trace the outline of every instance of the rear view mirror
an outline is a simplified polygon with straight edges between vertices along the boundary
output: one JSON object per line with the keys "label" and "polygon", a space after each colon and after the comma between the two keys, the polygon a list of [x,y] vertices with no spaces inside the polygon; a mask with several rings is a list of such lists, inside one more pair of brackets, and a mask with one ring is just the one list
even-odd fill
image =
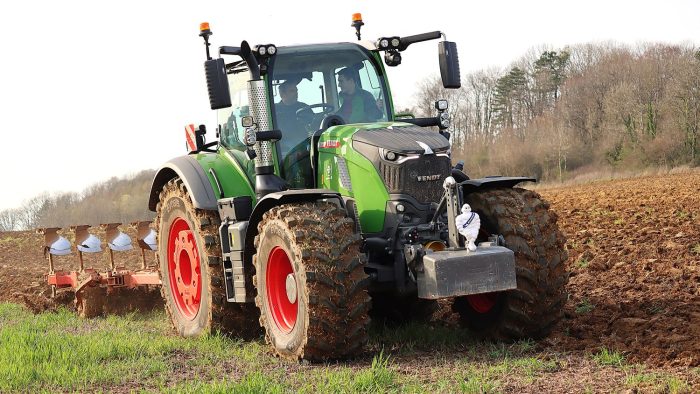
{"label": "rear view mirror", "polygon": [[438,43],[439,53],[439,61],[441,77],[443,83],[443,87],[449,89],[461,88],[461,82],[457,47],[455,42],[442,41]]}
{"label": "rear view mirror", "polygon": [[224,59],[223,58],[205,60],[205,70],[211,110],[231,107],[231,101],[229,88]]}

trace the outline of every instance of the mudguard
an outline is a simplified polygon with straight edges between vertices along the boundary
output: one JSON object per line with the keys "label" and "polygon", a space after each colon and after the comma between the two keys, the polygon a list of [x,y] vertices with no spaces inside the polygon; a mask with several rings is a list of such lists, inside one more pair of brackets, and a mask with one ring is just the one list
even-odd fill
{"label": "mudguard", "polygon": [[149,199],[149,209],[155,212],[159,199],[159,194],[165,184],[173,178],[178,177],[182,180],[190,195],[195,208],[210,210],[217,210],[217,198],[206,174],[197,160],[190,156],[181,156],[170,160],[157,172],[152,183]]}
{"label": "mudguard", "polygon": [[341,196],[338,192],[328,189],[298,189],[271,193],[266,195],[257,202],[250,217],[248,229],[254,229],[246,232],[246,246],[244,254],[244,260],[246,264],[252,264],[252,255],[254,252],[254,239],[257,234],[257,226],[265,212],[276,206],[284,204],[311,201],[316,201],[322,199],[333,199],[337,200],[341,207],[345,206]]}
{"label": "mudguard", "polygon": [[462,187],[462,191],[465,195],[475,191],[491,188],[501,187],[506,188],[511,188],[522,182],[537,182],[537,178],[527,177],[510,177],[495,176],[491,177],[487,177],[478,179],[469,179],[458,184]]}

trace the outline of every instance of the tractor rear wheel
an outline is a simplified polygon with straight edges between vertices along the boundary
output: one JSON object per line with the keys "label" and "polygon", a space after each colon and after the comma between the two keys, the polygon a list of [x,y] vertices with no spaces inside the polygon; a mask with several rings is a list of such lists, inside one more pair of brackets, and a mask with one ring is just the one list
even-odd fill
{"label": "tractor rear wheel", "polygon": [[364,271],[363,256],[360,252],[361,237],[355,231],[354,221],[342,210],[332,203],[316,202],[314,203],[291,204],[275,207],[266,212],[258,226],[258,234],[255,239],[256,254],[253,258],[256,269],[254,280],[257,290],[256,303],[261,312],[260,323],[265,328],[267,340],[281,357],[296,360],[302,358],[313,361],[343,358],[360,353],[367,340],[368,312],[371,301],[366,289],[369,279]]}
{"label": "tractor rear wheel", "polygon": [[549,209],[549,205],[535,192],[523,189],[493,189],[466,195],[465,200],[480,216],[482,227],[478,241],[485,241],[489,234],[501,234],[505,239],[505,245],[515,253],[517,288],[509,291],[457,297],[453,304],[453,310],[459,314],[462,324],[481,334],[496,339],[509,341],[524,338],[540,338],[549,334],[553,327],[562,317],[567,295],[565,286],[569,278],[564,266],[567,256],[564,237],[558,229],[556,214]]}
{"label": "tractor rear wheel", "polygon": [[252,303],[244,304],[228,303],[225,294],[223,267],[221,261],[221,250],[218,237],[218,227],[220,223],[218,212],[195,209],[186,188],[178,177],[166,183],[160,195],[155,222],[157,226],[158,242],[158,254],[162,284],[161,291],[169,315],[176,331],[183,336],[196,336],[209,333],[220,332],[227,335],[248,338],[258,334],[257,309]]}

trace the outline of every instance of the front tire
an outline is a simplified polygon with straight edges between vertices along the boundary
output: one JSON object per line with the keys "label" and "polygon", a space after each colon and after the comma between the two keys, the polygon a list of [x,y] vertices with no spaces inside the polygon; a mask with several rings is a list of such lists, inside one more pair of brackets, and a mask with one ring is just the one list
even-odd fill
{"label": "front tire", "polygon": [[218,228],[220,221],[217,212],[195,209],[183,183],[178,177],[166,183],[160,194],[156,219],[158,239],[158,254],[162,284],[161,293],[165,301],[166,308],[176,331],[182,336],[188,337],[218,332],[228,335],[246,338],[253,337],[259,333],[259,327],[257,323],[257,310],[253,304],[236,304],[227,302],[225,293],[223,267],[221,261],[221,250],[218,238]]}
{"label": "front tire", "polygon": [[456,297],[452,309],[459,314],[461,323],[479,334],[501,340],[511,341],[523,338],[541,338],[549,334],[556,323],[561,320],[567,296],[565,286],[568,280],[565,264],[567,257],[564,237],[557,227],[557,215],[549,209],[549,205],[535,192],[523,189],[493,189],[466,195],[465,200],[480,216],[482,224],[479,241],[483,241],[482,234],[502,234],[505,240],[505,245],[515,253],[517,289],[503,292]]}
{"label": "front tire", "polygon": [[371,301],[367,293],[368,277],[365,273],[362,256],[359,250],[361,238],[354,231],[354,222],[335,204],[316,202],[318,203],[291,204],[275,207],[266,212],[258,226],[258,234],[255,239],[256,254],[253,258],[256,269],[255,282],[257,289],[256,303],[261,312],[260,323],[265,328],[267,341],[272,345],[275,352],[282,357],[295,360],[302,358],[314,361],[343,358],[359,353],[367,341],[368,313]]}

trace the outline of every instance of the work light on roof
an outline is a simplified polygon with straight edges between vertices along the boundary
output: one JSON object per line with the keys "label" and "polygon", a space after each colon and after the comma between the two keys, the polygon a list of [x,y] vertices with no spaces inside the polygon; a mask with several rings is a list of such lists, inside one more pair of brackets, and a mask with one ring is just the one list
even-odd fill
{"label": "work light on roof", "polygon": [[262,45],[257,45],[254,49],[254,50],[259,56],[263,57],[267,57],[272,56],[276,53],[277,49],[275,45],[271,44],[266,44]]}

